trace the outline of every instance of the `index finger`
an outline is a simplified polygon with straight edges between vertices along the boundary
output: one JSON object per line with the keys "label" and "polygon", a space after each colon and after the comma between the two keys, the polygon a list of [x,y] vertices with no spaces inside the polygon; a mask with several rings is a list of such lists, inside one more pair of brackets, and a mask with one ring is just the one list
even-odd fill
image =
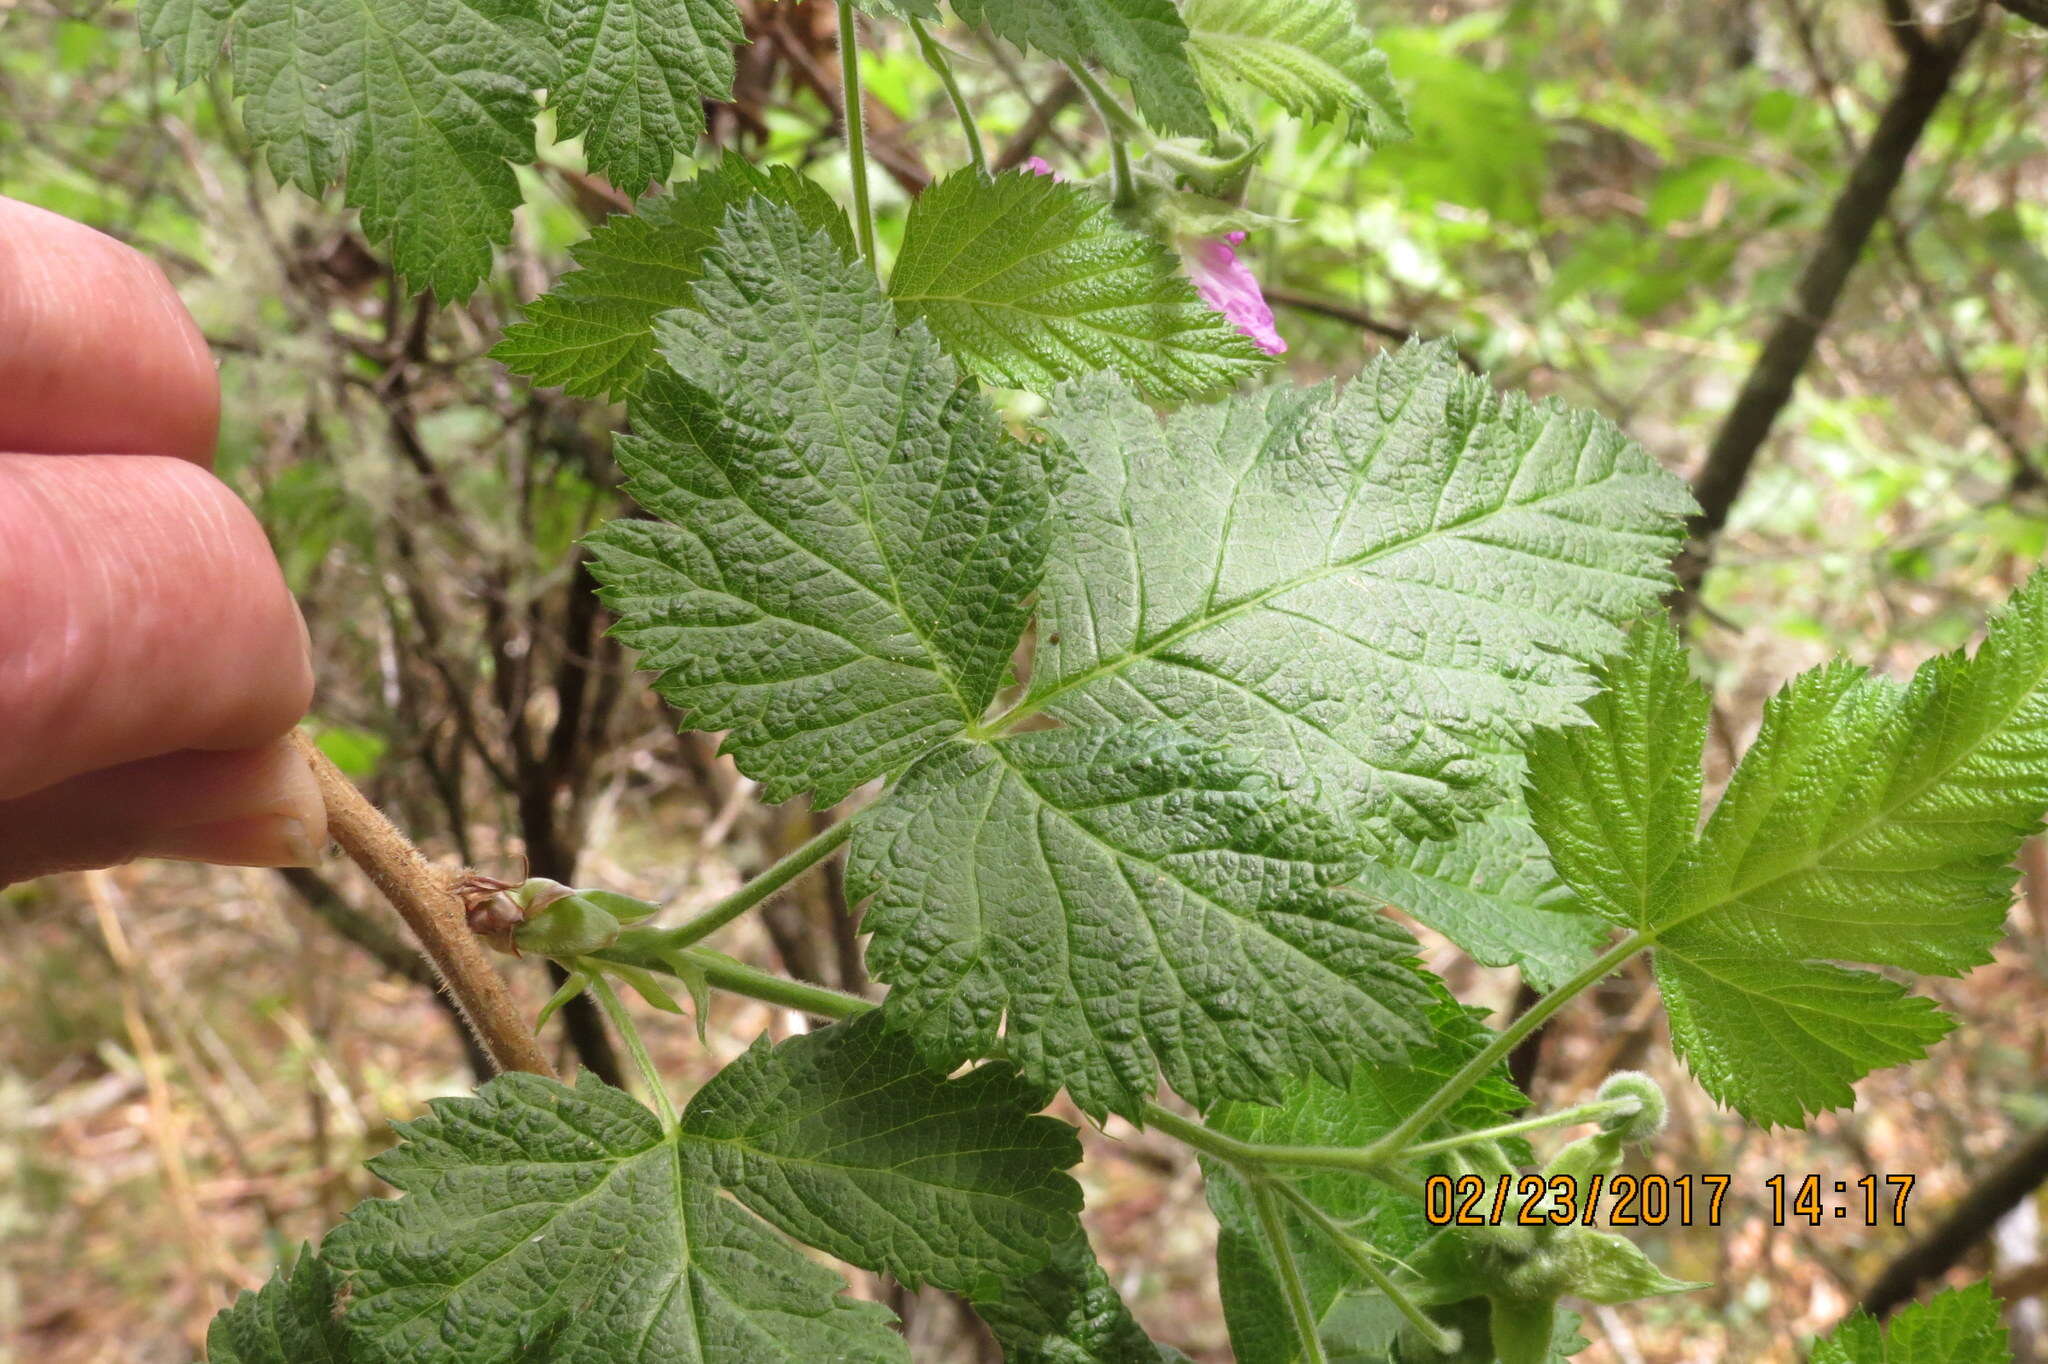
{"label": "index finger", "polygon": [[0,452],[170,455],[210,467],[217,435],[220,400],[218,379],[202,335],[160,269],[143,255],[102,233],[45,210],[0,195]]}

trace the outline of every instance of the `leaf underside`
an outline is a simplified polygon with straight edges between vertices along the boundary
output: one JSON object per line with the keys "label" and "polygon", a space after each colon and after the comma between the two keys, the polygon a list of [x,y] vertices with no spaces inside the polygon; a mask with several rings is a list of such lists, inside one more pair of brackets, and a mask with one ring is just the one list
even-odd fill
{"label": "leaf underside", "polygon": [[1442,839],[1510,794],[1497,753],[1517,749],[1535,726],[1570,722],[1592,687],[1588,666],[1621,643],[1621,628],[1669,586],[1666,564],[1691,501],[1681,485],[1601,418],[1498,393],[1461,369],[1443,345],[1412,345],[1380,357],[1344,389],[1278,390],[1182,410],[1163,423],[1120,382],[1101,376],[1065,386],[1045,424],[1062,452],[1028,708],[1077,726],[1172,721],[1203,737],[1253,750],[1283,782],[1318,792],[1376,854],[1397,859],[1417,840]]}
{"label": "leaf underside", "polygon": [[1421,841],[1362,866],[1349,884],[1356,893],[1399,909],[1444,935],[1483,966],[1517,966],[1531,986],[1543,991],[1557,987],[1593,960],[1612,931],[1603,920],[1581,911],[1550,865],[1545,847],[1517,803],[1498,808],[1478,821],[1462,825],[1449,841]]}
{"label": "leaf underside", "polygon": [[1190,31],[1188,49],[1198,74],[1219,105],[1242,104],[1246,90],[1267,94],[1296,116],[1328,121],[1347,119],[1350,139],[1372,146],[1410,136],[1404,103],[1388,69],[1387,60],[1358,25],[1354,0],[1189,0],[1182,13]]}
{"label": "leaf underside", "polygon": [[1695,835],[1706,704],[1668,627],[1642,626],[1608,672],[1609,691],[1588,707],[1593,726],[1540,736],[1530,755],[1530,807],[1558,870],[1587,906],[1654,939],[1656,972],[1678,1049],[1709,1094],[1760,1124],[1801,1125],[1808,1114],[1852,1103],[1854,1082],[1872,1070],[1917,1058],[1951,1026],[1937,1007],[1886,976],[1837,963],[1955,976],[1988,959],[2010,903],[2017,849],[2048,808],[2048,575],[2036,575],[1993,621],[1979,651],[1931,659],[1906,686],[1842,663],[1801,675],[1767,705],[1763,726],[1705,827]]}
{"label": "leaf underside", "polygon": [[1266,368],[1264,355],[1233,324],[1199,298],[1174,255],[1151,237],[1124,226],[1104,200],[1080,187],[1019,170],[990,179],[966,170],[933,185],[913,202],[889,290],[904,318],[923,316],[947,351],[988,382],[1047,393],[1058,380],[1115,368],[1154,397],[1175,397],[1219,389]]}

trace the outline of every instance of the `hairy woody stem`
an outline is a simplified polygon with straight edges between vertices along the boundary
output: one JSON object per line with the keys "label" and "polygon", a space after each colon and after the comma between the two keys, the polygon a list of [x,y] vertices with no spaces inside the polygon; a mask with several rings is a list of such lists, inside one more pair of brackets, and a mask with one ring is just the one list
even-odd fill
{"label": "hairy woody stem", "polygon": [[304,733],[295,732],[292,740],[315,774],[325,803],[331,835],[404,920],[467,1023],[498,1069],[552,1076],[556,1073],[469,925],[445,874],[430,865],[414,845],[362,795]]}

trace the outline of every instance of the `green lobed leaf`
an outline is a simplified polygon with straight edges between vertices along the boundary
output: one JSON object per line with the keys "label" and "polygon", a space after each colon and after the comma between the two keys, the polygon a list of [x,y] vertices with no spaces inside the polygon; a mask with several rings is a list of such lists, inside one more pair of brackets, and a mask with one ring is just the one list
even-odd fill
{"label": "green lobed leaf", "polygon": [[341,1280],[309,1248],[301,1247],[296,1264],[288,1275],[279,1269],[257,1293],[243,1292],[210,1323],[207,1340],[208,1364],[351,1364],[353,1357],[337,1313]]}
{"label": "green lobed leaf", "polygon": [[500,1076],[469,1098],[436,1101],[372,1167],[404,1196],[359,1206],[329,1237],[324,1256],[349,1277],[349,1336],[357,1364],[433,1359],[439,1364],[620,1364],[802,1359],[908,1364],[907,1352],[883,1308],[839,1297],[840,1281],[757,1219],[909,1281],[978,1288],[1039,1272],[1078,1234],[1079,1192],[1061,1170],[1079,1156],[1072,1129],[1031,1113],[1040,1098],[1004,1066],[985,1066],[953,1080],[929,1069],[874,1016],[748,1053],[696,1096],[674,1134],[628,1095],[587,1078],[573,1088],[531,1075]]}
{"label": "green lobed leaf", "polygon": [[907,1364],[908,1355],[883,1308],[838,1297],[841,1282],[720,1193],[690,1148],[663,1135],[654,1116],[628,1096],[587,1078],[573,1089],[538,1077],[508,1074],[486,1084],[473,1098],[437,1101],[427,1116],[399,1128],[405,1141],[372,1164],[404,1197],[362,1204],[329,1235],[325,1254],[352,1282],[348,1324],[357,1363],[501,1364],[514,1359],[561,1364],[723,1364],[732,1359],[827,1358]]}
{"label": "green lobed leaf", "polygon": [[233,78],[248,132],[277,176],[316,196],[346,172],[346,202],[359,210],[366,235],[390,244],[398,271],[416,288],[431,288],[445,300],[465,299],[492,267],[492,246],[509,240],[512,212],[522,198],[511,165],[534,159],[535,91],[552,80],[556,64],[538,26],[538,0],[243,0],[235,16],[232,40]]}
{"label": "green lobed leaf", "polygon": [[1379,358],[1345,388],[1281,389],[1157,417],[1118,381],[1102,375],[1064,387],[1045,426],[1060,443],[1052,545],[1045,573],[1030,693],[1021,707],[1078,726],[1171,720],[1197,735],[1252,750],[1287,783],[1318,790],[1376,854],[1393,857],[1419,839],[1442,839],[1509,793],[1498,751],[1518,747],[1534,725],[1569,722],[1591,689],[1588,666],[1622,642],[1619,627],[1663,592],[1689,499],[1682,486],[1602,418],[1497,392],[1462,370],[1442,344],[1413,344]]}
{"label": "green lobed leaf", "polygon": [[161,51],[180,89],[204,77],[219,61],[232,19],[242,0],[140,0],[137,13],[144,49]]}
{"label": "green lobed leaf", "polygon": [[1462,825],[1448,841],[1416,841],[1363,866],[1350,883],[1354,892],[1398,908],[1449,938],[1475,960],[1487,966],[1517,966],[1532,986],[1547,991],[1569,979],[1597,956],[1609,933],[1602,920],[1581,911],[1552,868],[1545,848],[1518,802],[1509,802],[1474,822]]}
{"label": "green lobed leaf", "polygon": [[1609,694],[1590,709],[1596,726],[1542,736],[1530,753],[1530,805],[1559,869],[1590,905],[1655,942],[1655,964],[1677,1047],[1710,1095],[1761,1124],[1801,1125],[1807,1114],[1853,1102],[1853,1083],[1874,1069],[1918,1057],[1951,1026],[1935,1005],[1880,974],[1833,964],[1843,962],[1954,976],[1988,959],[2011,901],[2013,856],[2048,808],[2048,573],[2032,579],[1996,617],[1974,659],[1960,652],[1929,661],[1905,687],[1843,663],[1801,675],[1767,706],[1762,728],[1705,828],[1694,838],[1691,800],[1705,737],[1704,704],[1667,626],[1644,626],[1608,670]]}
{"label": "green lobed leaf", "polygon": [[1155,1090],[1158,1074],[1199,1108],[1226,1098],[1277,1099],[1274,1075],[1312,1071],[1344,1076],[1358,1058],[1393,1059],[1418,1032],[1413,1020],[1428,994],[1411,968],[1413,941],[1363,901],[1333,888],[1357,863],[1342,829],[1240,762],[1167,726],[1031,732],[992,742],[943,746],[908,771],[856,829],[846,870],[849,896],[864,900],[870,970],[892,986],[885,1010],[939,1065],[990,1052],[1000,1035],[1006,1055],[1033,1081],[1065,1088],[1086,1113],[1131,1112]]}
{"label": "green lobed leaf", "polygon": [[856,6],[868,13],[908,20],[912,18],[936,23],[941,17],[936,0],[855,0]]}
{"label": "green lobed leaf", "polygon": [[1059,380],[1113,368],[1156,397],[1182,396],[1223,387],[1266,367],[1264,356],[1233,324],[1199,298],[1174,255],[1154,239],[1125,226],[1099,196],[1047,176],[1014,171],[991,179],[969,169],[935,184],[913,201],[889,291],[905,320],[920,314],[960,364],[992,383],[1046,392]]}
{"label": "green lobed leaf", "polygon": [[1999,1304],[1988,1284],[1980,1283],[1964,1289],[1946,1291],[1925,1302],[1905,1305],[1885,1328],[1860,1309],[1846,1319],[1826,1338],[1816,1342],[1810,1364],[2010,1364],[2013,1359]]}
{"label": "green lobed leaf", "polygon": [[616,520],[592,535],[593,570],[622,637],[658,675],[656,690],[705,728],[730,730],[726,748],[774,801],[807,789],[824,806],[979,720],[1006,671],[1041,563],[1045,486],[1037,455],[1006,434],[989,406],[919,323],[901,330],[873,278],[787,208],[758,199],[732,211],[695,289],[701,312],[671,311],[660,320],[665,367],[649,375],[632,407],[633,434],[616,445],[634,499],[664,521]]}
{"label": "green lobed leaf", "polygon": [[854,254],[853,232],[842,210],[822,188],[785,166],[761,167],[736,154],[731,154],[665,194],[645,199],[633,213],[612,216],[570,252],[577,268],[563,275],[549,292],[525,307],[523,320],[508,327],[492,355],[515,372],[578,396],[622,398],[633,391],[655,356],[655,318],[670,309],[695,307],[694,287],[728,210],[756,196],[789,206],[810,231],[825,230],[846,257]]}
{"label": "green lobed leaf", "polygon": [[1184,1357],[1149,1339],[1101,1268],[1083,1236],[1076,1235],[1066,1243],[1057,1259],[1043,1270],[1005,1285],[1000,1293],[975,1300],[975,1310],[987,1322],[1004,1352],[1005,1364],[1169,1364]]}
{"label": "green lobed leaf", "polygon": [[1691,678],[1686,652],[1674,630],[1645,625],[1632,632],[1623,655],[1600,670],[1604,689],[1583,707],[1592,727],[1543,734],[1529,750],[1528,803],[1557,872],[1586,908],[1621,926],[1646,927],[1666,913],[1655,897],[1668,893],[1668,873],[1690,843],[1700,817],[1702,748],[1709,716],[1708,692]]}
{"label": "green lobed leaf", "polygon": [[931,1282],[969,1296],[995,1294],[1006,1281],[1027,1278],[1046,1266],[1055,1248],[1079,1233],[1080,1188],[1063,1172],[1082,1158],[1075,1129],[1050,1117],[1032,1116],[1047,1098],[1005,1065],[981,1066],[953,1080],[921,1063],[911,1041],[873,1014],[771,1047],[760,1041],[695,1095],[683,1124],[684,1136],[707,1144],[717,1180],[742,1201],[806,1243],[915,1287]]}
{"label": "green lobed leaf", "polygon": [[743,24],[731,0],[548,0],[549,33],[562,50],[562,73],[548,94],[562,137],[582,135],[589,166],[636,197],[651,181],[667,181],[676,156],[690,151],[704,130],[703,101],[730,99],[735,67],[733,48],[744,40]]}
{"label": "green lobed leaf", "polygon": [[677,154],[691,149],[703,128],[702,101],[729,97],[741,19],[729,0],[141,0],[140,22],[146,46],[162,50],[181,85],[205,75],[227,41],[244,124],[275,176],[317,196],[346,175],[346,203],[360,210],[366,235],[390,245],[397,270],[414,286],[453,300],[467,297],[492,267],[492,245],[505,243],[521,195],[512,166],[533,161],[538,92],[547,89],[562,136],[582,136],[591,167],[634,192],[668,175]]}
{"label": "green lobed leaf", "polygon": [[[1264,1144],[1362,1146],[1393,1128],[1491,1039],[1477,1015],[1440,995],[1430,1014],[1433,1036],[1399,1065],[1359,1064],[1342,1085],[1312,1078],[1291,1084],[1281,1105],[1225,1104],[1210,1116],[1210,1126],[1241,1139]],[[1210,1203],[1219,1220],[1218,1268],[1223,1304],[1238,1364],[1293,1364],[1299,1356],[1298,1338],[1248,1198],[1236,1177],[1214,1164],[1207,1167]],[[1289,1212],[1290,1242],[1332,1351],[1390,1349],[1400,1321],[1370,1284],[1321,1237]],[[1386,1255],[1389,1272],[1443,1234],[1427,1224],[1420,1201],[1396,1193],[1368,1176],[1319,1171],[1298,1181],[1297,1187],[1352,1233]],[[1419,1139],[1493,1125],[1514,1119],[1526,1101],[1501,1070],[1473,1088]]]}
{"label": "green lobed leaf", "polygon": [[1162,132],[1203,135],[1213,131],[1203,92],[1187,54],[1188,29],[1172,0],[955,0],[954,11],[969,25],[987,24],[997,35],[1021,47],[1034,48],[1057,60],[1098,63],[1129,81],[1141,115]]}
{"label": "green lobed leaf", "polygon": [[1350,140],[1373,145],[1410,136],[1404,104],[1389,72],[1387,59],[1357,22],[1354,0],[1188,0],[1182,14],[1190,32],[1188,50],[1198,74],[1220,104],[1230,105],[1246,89],[1264,92],[1297,116],[1329,121],[1348,118]]}

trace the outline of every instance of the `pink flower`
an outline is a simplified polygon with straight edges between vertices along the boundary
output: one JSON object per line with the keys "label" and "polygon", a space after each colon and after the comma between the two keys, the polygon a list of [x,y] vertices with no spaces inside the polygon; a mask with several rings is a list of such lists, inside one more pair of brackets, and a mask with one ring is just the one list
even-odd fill
{"label": "pink flower", "polygon": [[[1287,351],[1287,343],[1278,335],[1273,314],[1255,277],[1232,248],[1246,239],[1242,230],[1220,238],[1197,238],[1184,249],[1184,261],[1188,274],[1204,301],[1231,321],[1261,349],[1276,356]],[[1022,164],[1032,173],[1061,181],[1065,179],[1045,159],[1033,155]]]}
{"label": "pink flower", "polygon": [[1278,335],[1272,310],[1266,302],[1257,279],[1232,248],[1245,240],[1246,233],[1237,230],[1222,238],[1203,238],[1192,242],[1184,258],[1190,276],[1204,301],[1231,321],[1261,349],[1276,356],[1287,351],[1287,343]]}

